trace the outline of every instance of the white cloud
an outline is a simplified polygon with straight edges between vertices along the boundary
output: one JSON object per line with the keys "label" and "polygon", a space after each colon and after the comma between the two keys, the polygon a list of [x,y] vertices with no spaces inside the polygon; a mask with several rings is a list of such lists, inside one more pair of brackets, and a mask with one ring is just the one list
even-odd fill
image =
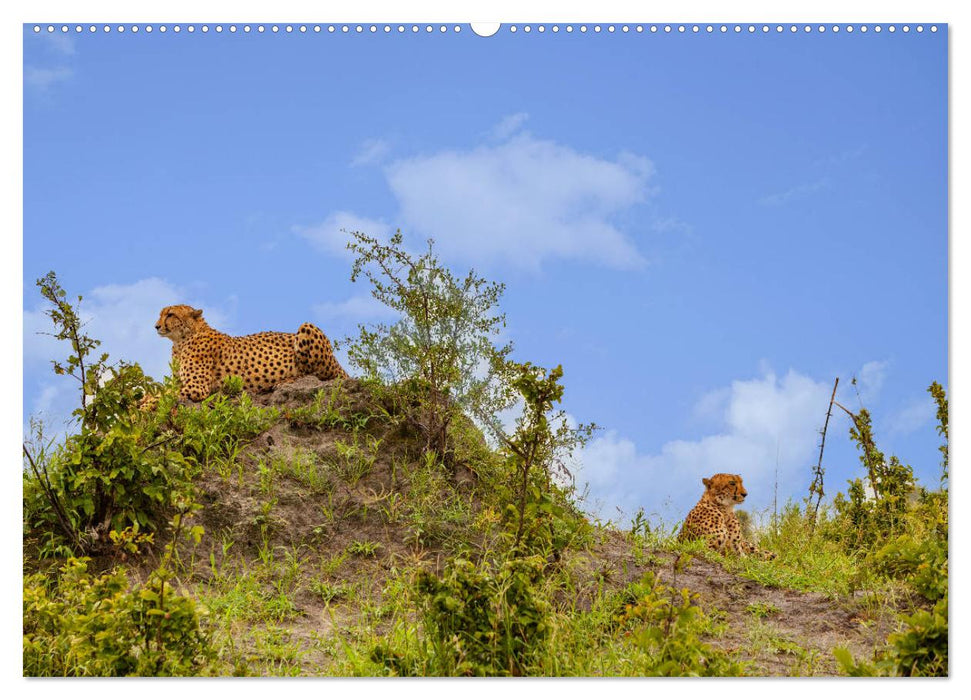
{"label": "white cloud", "polygon": [[889,361],[871,361],[864,364],[857,375],[857,387],[860,393],[860,399],[865,405],[876,400],[883,386],[890,363]]}
{"label": "white cloud", "polygon": [[44,42],[56,53],[66,56],[73,56],[76,52],[75,39],[71,34],[60,32],[48,32],[44,31],[36,36]]}
{"label": "white cloud", "polygon": [[769,195],[760,199],[760,204],[767,206],[781,206],[787,204],[788,202],[805,198],[823,189],[829,187],[830,183],[828,178],[822,178],[816,181],[795,186],[785,191]]}
{"label": "white cloud", "polygon": [[359,166],[368,165],[380,162],[386,156],[390,149],[389,145],[385,140],[377,138],[365,140],[351,161],[351,166]]}
{"label": "white cloud", "polygon": [[496,125],[490,131],[490,135],[497,140],[504,140],[513,134],[517,132],[528,119],[528,114],[524,112],[519,112],[505,117]]}
{"label": "white cloud", "polygon": [[647,200],[652,193],[649,182],[654,170],[647,158],[622,153],[613,161],[575,151],[568,147],[520,133],[504,143],[463,151],[455,150],[395,161],[385,168],[388,183],[400,206],[399,219],[404,230],[434,239],[444,256],[477,262],[498,260],[521,267],[536,268],[548,259],[582,259],[617,268],[640,268],[646,263],[629,236],[614,225],[614,217]]}
{"label": "white cloud", "polygon": [[54,84],[66,81],[74,76],[74,69],[69,64],[76,52],[75,40],[72,35],[59,32],[44,32],[31,36],[39,41],[39,45],[44,48],[50,61],[59,65],[39,66],[35,64],[24,66],[23,80],[25,86],[42,93],[48,91]]}
{"label": "white cloud", "polygon": [[[123,359],[129,362],[138,362],[147,373],[156,378],[166,375],[171,353],[171,343],[157,335],[154,326],[162,307],[184,302],[186,296],[182,290],[159,278],[149,278],[127,285],[115,284],[98,287],[83,295],[80,312],[86,334],[101,341],[95,353],[108,352],[112,362]],[[44,311],[48,307],[46,302],[35,310],[24,310],[24,367],[35,367],[57,357],[66,357],[69,351],[69,344],[37,332],[50,333],[53,329],[52,323]],[[207,321],[216,325],[223,317],[217,310],[205,309]]]}
{"label": "white cloud", "polygon": [[363,323],[379,320],[390,320],[398,317],[398,312],[385,305],[369,294],[351,297],[341,302],[324,302],[313,306],[313,312],[316,318],[324,322],[338,320],[350,320]]}
{"label": "white cloud", "polygon": [[730,387],[724,387],[711,391],[702,396],[696,403],[692,411],[695,418],[703,420],[717,419],[721,419],[728,407],[732,392]]}
{"label": "white cloud", "polygon": [[350,232],[359,231],[380,239],[389,239],[392,232],[391,226],[381,220],[362,217],[347,211],[339,211],[332,213],[322,224],[311,226],[294,226],[293,230],[312,244],[318,250],[350,259],[355,256],[346,248],[347,243],[352,240]]}
{"label": "white cloud", "polygon": [[33,413],[48,413],[57,399],[59,394],[65,383],[61,384],[45,383],[42,388],[39,394],[35,399],[33,405]]}
{"label": "white cloud", "polygon": [[[623,152],[612,159],[590,154],[518,131],[528,115],[521,113],[508,116],[493,129],[492,135],[505,140],[465,150],[450,150],[395,160],[382,169],[399,207],[394,221],[411,240],[435,239],[437,252],[453,261],[481,263],[500,262],[532,270],[553,259],[582,260],[620,269],[641,269],[646,263],[630,231],[621,230],[615,221],[652,196],[653,163],[641,156]],[[347,236],[339,232],[341,228],[388,233],[393,229],[388,223],[346,211],[335,211],[320,225],[293,229],[321,251],[346,256]],[[368,162],[381,145],[376,141],[365,145],[355,162]],[[672,220],[659,224],[664,231],[675,226]]]}
{"label": "white cloud", "polygon": [[916,431],[935,420],[937,407],[933,398],[928,395],[915,398],[906,403],[899,409],[888,417],[886,421],[887,429],[891,434],[906,435]]}
{"label": "white cloud", "polygon": [[56,83],[65,81],[74,75],[73,69],[66,67],[45,68],[33,66],[24,66],[24,83],[28,86],[43,91],[47,90]]}
{"label": "white cloud", "polygon": [[669,525],[683,517],[704,491],[700,479],[719,472],[740,473],[750,494],[746,509],[759,510],[772,504],[778,462],[779,495],[793,492],[793,480],[804,480],[806,465],[812,463],[831,388],[827,381],[818,382],[793,370],[781,377],[766,369],[760,378],[732,382],[730,388],[717,390],[699,401],[700,413],[720,411],[721,427],[720,432],[694,440],[675,440],[665,443],[657,454],[643,454],[632,441],[611,430],[598,436],[587,445],[579,456],[581,468],[577,476],[578,484],[589,484],[589,505],[608,518],[618,506],[629,516],[642,506],[648,513],[660,515]]}

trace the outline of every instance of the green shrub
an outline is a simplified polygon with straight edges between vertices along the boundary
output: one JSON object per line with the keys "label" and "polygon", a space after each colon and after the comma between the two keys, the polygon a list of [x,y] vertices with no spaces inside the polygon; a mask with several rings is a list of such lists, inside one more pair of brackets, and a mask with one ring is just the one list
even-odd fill
{"label": "green shrub", "polygon": [[629,587],[626,592],[628,601],[616,619],[621,628],[625,630],[636,647],[644,653],[638,656],[641,666],[635,670],[637,675],[652,676],[734,676],[743,674],[743,667],[728,655],[701,641],[700,635],[709,630],[710,622],[696,602],[698,595],[685,589],[678,591],[660,582],[653,572],[648,572],[640,582]]}
{"label": "green shrub", "polygon": [[522,676],[541,661],[549,636],[548,605],[536,589],[546,563],[541,557],[508,559],[500,564],[483,563],[478,566],[465,559],[454,559],[447,564],[441,576],[426,572],[420,572],[415,587],[415,594],[424,628],[424,639],[401,652],[385,642],[374,646],[369,657],[388,673],[399,675],[440,676]]}
{"label": "green shrub", "polygon": [[849,430],[851,438],[860,448],[860,460],[867,473],[865,486],[863,479],[854,479],[849,482],[848,495],[838,494],[833,502],[841,520],[838,526],[830,530],[848,549],[867,550],[900,533],[916,486],[912,468],[900,462],[895,455],[887,459],[874,442],[870,416],[866,409],[861,409],[859,414],[850,414],[853,422]]}
{"label": "green shrub", "polygon": [[491,368],[501,365],[513,347],[509,343],[500,347],[494,344],[506,321],[496,308],[505,286],[490,282],[470,272],[463,278],[458,278],[437,260],[430,241],[426,252],[416,258],[403,247],[400,230],[386,244],[361,232],[353,232],[348,248],[357,255],[350,280],[355,281],[363,273],[371,283],[374,298],[400,314],[400,320],[391,325],[379,324],[370,330],[361,325],[358,338],[348,340],[348,356],[378,396],[424,440],[423,451],[433,451],[446,466],[453,464],[454,448],[449,436],[451,424],[463,415],[494,414],[512,403],[509,390]]}
{"label": "green shrub", "polygon": [[949,643],[948,620],[948,601],[946,595],[929,610],[921,610],[911,615],[902,616],[903,630],[889,635],[887,646],[876,654],[873,663],[857,662],[846,648],[838,648],[833,651],[844,673],[853,676],[944,676],[949,675],[948,651]]}
{"label": "green shrub", "polygon": [[904,534],[886,544],[874,553],[873,560],[876,569],[887,576],[904,580],[918,593],[931,601],[937,601],[948,596],[948,558],[947,541],[936,538],[918,538],[911,534]]}
{"label": "green shrub", "polygon": [[556,477],[573,479],[564,463],[574,451],[586,443],[597,426],[587,425],[571,426],[563,411],[553,412],[554,405],[562,400],[564,388],[560,382],[563,372],[561,365],[549,370],[526,363],[507,362],[503,370],[512,388],[524,399],[525,408],[517,420],[515,432],[509,436],[495,426],[494,433],[501,440],[501,447],[512,482],[504,514],[514,530],[512,549],[527,552],[552,550],[554,554],[562,549],[575,529],[572,525],[585,522],[569,501],[572,489],[556,486]]}
{"label": "green shrub", "polygon": [[71,559],[62,567],[56,580],[48,580],[44,574],[25,576],[23,594],[23,672],[25,676],[184,676],[199,675],[214,658],[207,636],[200,625],[201,611],[191,599],[174,594],[164,571],[155,571],[145,585],[131,587],[123,568],[96,577],[87,572],[87,559]]}
{"label": "green shrub", "polygon": [[948,405],[944,389],[935,382],[928,388],[937,403],[938,433],[943,436],[941,490],[931,492],[921,488],[915,495],[910,468],[902,466],[893,456],[886,464],[868,436],[868,417],[856,422],[857,431],[851,433],[869,453],[878,455],[881,469],[873,500],[864,499],[860,482],[851,483],[850,500],[835,500],[840,515],[835,530],[849,530],[852,536],[844,544],[864,551],[869,565],[880,574],[903,582],[934,605],[900,617],[901,630],[889,636],[886,647],[876,653],[872,663],[855,661],[847,648],[833,650],[843,670],[850,675],[943,676],[948,674],[948,620],[949,562],[948,534],[949,512],[948,477]]}
{"label": "green shrub", "polygon": [[229,397],[239,396],[243,391],[244,384],[242,376],[230,375],[225,378],[222,387],[222,392]]}
{"label": "green shrub", "polygon": [[121,363],[113,369],[113,374],[81,410],[81,422],[78,433],[67,437],[61,446],[31,451],[25,443],[24,498],[25,530],[39,536],[41,556],[67,555],[98,551],[109,543],[108,533],[135,526],[153,531],[168,514],[175,502],[191,497],[192,489],[190,479],[192,464],[172,443],[179,437],[164,430],[154,415],[141,413],[136,406],[148,381],[138,366]]}
{"label": "green shrub", "polygon": [[[137,364],[120,363],[109,367],[107,353],[94,360],[93,353],[101,343],[84,334],[79,314],[80,296],[72,306],[53,271],[36,283],[51,306],[46,312],[55,326],[53,337],[70,343],[70,356],[64,361],[52,361],[54,373],[77,380],[80,388],[80,406],[73,412],[78,432],[67,437],[60,446],[47,442],[36,422],[34,436],[23,444],[24,468],[24,531],[38,538],[40,556],[90,554],[110,545],[110,532],[119,532],[134,526],[147,530],[157,529],[160,518],[167,517],[175,503],[191,498],[190,463],[174,443],[179,437],[169,430],[167,409],[175,402],[173,382],[160,385],[145,375]],[[148,395],[160,396],[156,411],[142,410],[141,401]]]}

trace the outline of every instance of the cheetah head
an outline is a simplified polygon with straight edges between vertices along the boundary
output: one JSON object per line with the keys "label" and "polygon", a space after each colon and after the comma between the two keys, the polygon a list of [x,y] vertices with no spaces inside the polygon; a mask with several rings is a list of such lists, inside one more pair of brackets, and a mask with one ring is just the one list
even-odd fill
{"label": "cheetah head", "polygon": [[171,340],[177,344],[181,343],[206,324],[202,317],[203,311],[186,305],[176,305],[163,308],[155,325],[158,334]]}
{"label": "cheetah head", "polygon": [[736,474],[719,473],[702,480],[706,488],[706,494],[719,505],[723,507],[730,507],[742,503],[748,495],[743,485],[741,476]]}

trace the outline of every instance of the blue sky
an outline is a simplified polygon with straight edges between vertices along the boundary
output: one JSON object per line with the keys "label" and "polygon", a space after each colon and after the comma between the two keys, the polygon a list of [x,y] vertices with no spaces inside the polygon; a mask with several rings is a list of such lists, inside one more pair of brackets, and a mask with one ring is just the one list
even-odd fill
{"label": "blue sky", "polygon": [[[833,379],[839,375],[843,405],[872,409],[878,441],[933,485],[940,471],[933,409],[925,388],[935,379],[947,385],[947,32],[693,34],[521,32],[478,38],[464,32],[377,35],[180,33],[24,34],[24,417],[41,411],[56,423],[75,389],[48,370],[52,351],[33,280],[55,269],[68,292],[84,294],[91,329],[114,357],[139,362],[151,373],[163,372],[171,346],[151,328],[161,305],[183,302],[202,307],[213,325],[231,334],[293,329],[309,319],[337,339],[382,316],[362,284],[351,284],[340,227],[381,233],[398,226],[413,243],[432,235],[448,264],[506,282],[507,329],[519,359],[565,367],[567,412],[604,428],[581,456],[577,480],[590,484],[590,506],[608,518],[644,509],[674,521],[699,497],[701,477],[723,470],[743,473],[755,511],[771,507],[776,480],[779,500],[805,495]],[[835,419],[827,443],[828,492],[861,472],[842,417]]]}

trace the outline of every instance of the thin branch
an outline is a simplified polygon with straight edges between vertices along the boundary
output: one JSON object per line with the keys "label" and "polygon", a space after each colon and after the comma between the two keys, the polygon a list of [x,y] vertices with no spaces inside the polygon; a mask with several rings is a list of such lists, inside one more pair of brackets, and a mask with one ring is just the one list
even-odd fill
{"label": "thin branch", "polygon": [[45,466],[42,476],[32,456],[28,450],[26,444],[22,444],[23,452],[27,458],[32,470],[56,515],[63,531],[71,540],[77,548],[77,551],[84,553],[84,548],[80,541],[74,528],[71,526],[66,514],[49,481]]}
{"label": "thin branch", "polygon": [[162,445],[166,444],[180,436],[177,435],[173,435],[165,438],[145,447],[140,454],[143,454],[149,450]]}
{"label": "thin branch", "polygon": [[860,438],[868,471],[868,477],[870,481],[870,486],[877,501],[881,499],[880,491],[877,487],[878,480],[876,466],[872,462],[871,447],[874,447],[872,441],[867,435],[868,431],[865,431],[861,425],[857,415],[836,401],[832,404],[838,407],[848,414],[853,421]]}
{"label": "thin branch", "polygon": [[817,499],[815,504],[811,526],[811,536],[814,531],[820,502],[823,496],[823,473],[822,464],[825,442],[828,426],[831,416],[839,380],[838,376],[835,381],[822,432],[819,457],[815,470],[815,477],[810,489],[810,497],[816,492]]}

